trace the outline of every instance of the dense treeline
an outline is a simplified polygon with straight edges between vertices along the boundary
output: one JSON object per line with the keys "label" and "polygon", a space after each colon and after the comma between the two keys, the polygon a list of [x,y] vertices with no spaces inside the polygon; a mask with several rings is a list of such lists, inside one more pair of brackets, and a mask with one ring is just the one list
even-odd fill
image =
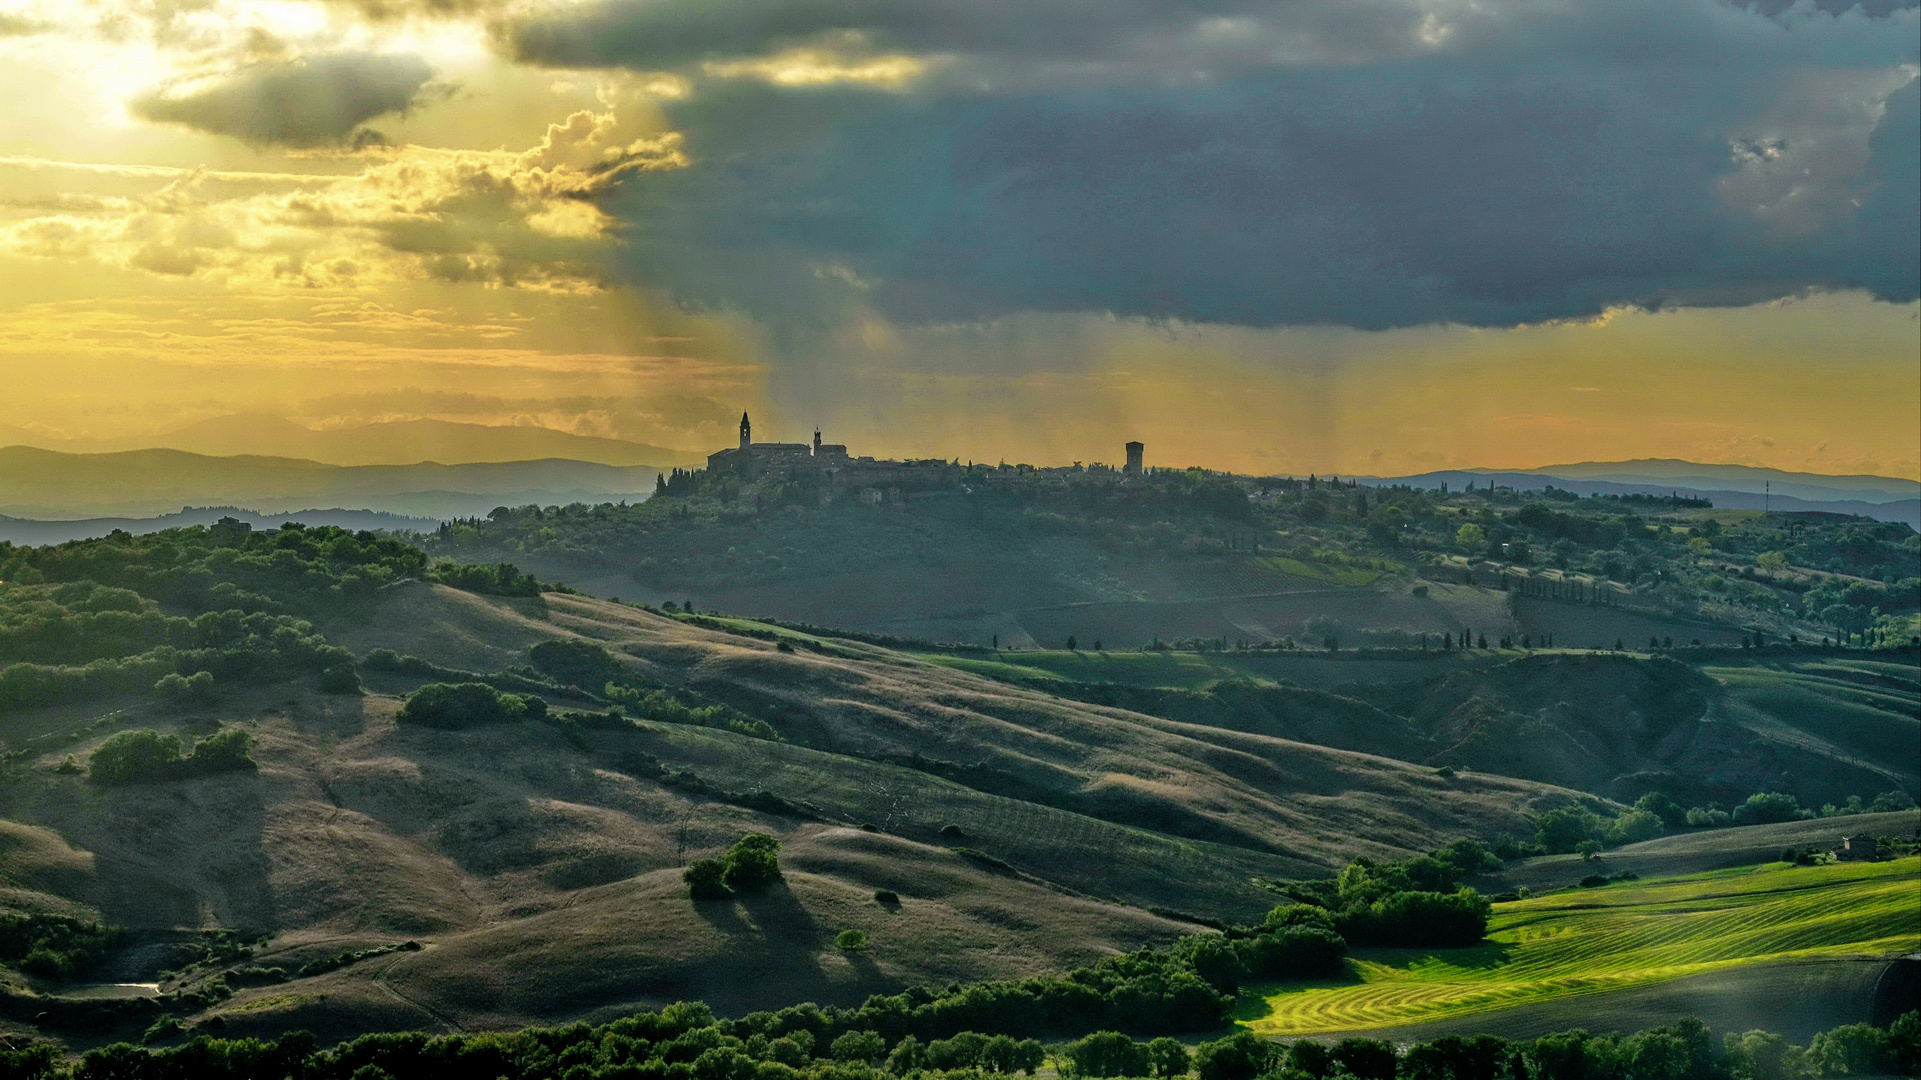
{"label": "dense treeline", "polygon": [[1770,824],[1825,817],[1910,810],[1917,802],[1907,791],[1897,789],[1877,794],[1870,803],[1851,795],[1843,806],[1827,804],[1818,810],[1802,807],[1796,795],[1780,792],[1756,792],[1730,809],[1713,804],[1685,808],[1661,792],[1646,793],[1630,807],[1610,817],[1581,806],[1562,807],[1545,814],[1538,820],[1532,846],[1503,838],[1495,852],[1505,859],[1543,854],[1592,853],[1612,847],[1656,838],[1667,833],[1691,829]]}
{"label": "dense treeline", "polygon": [[[276,1040],[196,1038],[178,1047],[152,1048],[120,1043],[87,1052],[77,1063],[62,1062],[52,1046],[0,1047],[0,1074],[27,1080],[864,1080],[954,1080],[1037,1071],[1049,1055],[1039,1042],[996,1031],[968,1030],[930,1040],[837,1023],[859,1012],[803,1006],[718,1020],[704,1004],[682,1003],[595,1026],[433,1036],[418,1032],[370,1034],[323,1050],[309,1032],[292,1032]],[[1804,1048],[1766,1031],[1730,1033],[1717,1043],[1704,1024],[1691,1019],[1629,1035],[1594,1035],[1577,1029],[1514,1042],[1495,1036],[1449,1036],[1405,1048],[1370,1038],[1273,1043],[1244,1031],[1188,1048],[1163,1037],[1143,1043],[1122,1032],[1097,1031],[1053,1050],[1062,1077],[1195,1077],[1199,1080],[1573,1080],[1798,1080],[1802,1078],[1916,1074],[1921,1068],[1921,1013],[1910,1012],[1886,1030],[1859,1023],[1817,1034]]]}
{"label": "dense treeline", "polygon": [[328,642],[315,623],[356,617],[385,586],[407,579],[439,580],[465,589],[509,595],[535,595],[543,586],[511,565],[467,566],[444,562],[430,565],[426,553],[396,539],[331,527],[307,528],[292,522],[274,531],[253,532],[237,523],[169,530],[139,537],[122,534],[37,548],[0,543],[0,707],[29,707],[88,697],[148,693],[180,705],[206,704],[218,684],[269,681],[301,674],[317,674],[327,690],[357,689],[351,653]]}

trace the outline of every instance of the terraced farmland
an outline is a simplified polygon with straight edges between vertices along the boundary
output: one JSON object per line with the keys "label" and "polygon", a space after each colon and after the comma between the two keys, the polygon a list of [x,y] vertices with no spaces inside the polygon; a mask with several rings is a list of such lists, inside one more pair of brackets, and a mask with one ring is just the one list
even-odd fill
{"label": "terraced farmland", "polygon": [[1894,954],[1921,948],[1921,857],[1884,863],[1795,868],[1779,864],[1568,892],[1496,906],[1488,943],[1454,950],[1368,950],[1352,960],[1348,981],[1279,985],[1238,1017],[1261,1035],[1301,1034],[1385,1028],[1644,986],[1753,964]]}

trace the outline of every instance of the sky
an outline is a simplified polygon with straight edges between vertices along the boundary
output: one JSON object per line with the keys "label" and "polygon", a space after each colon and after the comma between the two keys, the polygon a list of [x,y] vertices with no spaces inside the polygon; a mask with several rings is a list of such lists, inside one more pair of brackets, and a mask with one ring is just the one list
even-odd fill
{"label": "sky", "polygon": [[[1149,462],[1270,473],[1373,474],[1662,457],[1921,479],[1921,11],[1908,0],[862,0],[0,0],[0,441],[62,446],[164,444],[169,432],[235,415],[327,428],[418,418],[539,426],[698,451],[729,445],[743,409],[763,439],[805,439],[816,425],[858,453],[1044,463],[1119,461],[1124,440],[1143,439]],[[230,452],[261,450],[237,422]]]}

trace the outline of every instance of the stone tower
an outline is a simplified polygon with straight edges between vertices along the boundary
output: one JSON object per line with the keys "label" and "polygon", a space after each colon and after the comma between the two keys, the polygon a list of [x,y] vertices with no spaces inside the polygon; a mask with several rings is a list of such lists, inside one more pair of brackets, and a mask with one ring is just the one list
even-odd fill
{"label": "stone tower", "polygon": [[1144,444],[1139,441],[1130,441],[1125,444],[1126,462],[1124,469],[1124,473],[1135,474],[1142,472],[1143,462]]}
{"label": "stone tower", "polygon": [[739,429],[739,449],[743,452],[749,451],[751,446],[751,424],[747,413],[743,412]]}

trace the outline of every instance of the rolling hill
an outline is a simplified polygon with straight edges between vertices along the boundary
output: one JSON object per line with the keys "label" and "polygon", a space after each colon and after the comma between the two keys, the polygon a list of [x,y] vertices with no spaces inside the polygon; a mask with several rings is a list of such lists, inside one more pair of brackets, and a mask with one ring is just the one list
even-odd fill
{"label": "rolling hill", "polygon": [[[787,651],[770,642],[574,595],[514,601],[415,582],[388,589],[374,612],[334,635],[357,653],[391,647],[446,669],[491,672],[525,663],[529,645],[559,638],[602,642],[636,675],[771,722],[781,742],[686,724],[502,724],[449,733],[395,723],[401,697],[423,679],[369,670],[366,696],[323,695],[289,683],[225,692],[216,706],[171,713],[146,705],[33,709],[6,719],[9,775],[0,812],[13,838],[0,861],[8,905],[95,912],[157,943],[119,981],[150,982],[170,963],[165,941],[206,927],[261,936],[253,962],[294,969],[320,956],[413,940],[426,946],[239,993],[208,1008],[233,1030],[345,1032],[391,1027],[518,1024],[698,995],[732,1011],[810,1000],[852,1002],[881,989],[1043,972],[1197,929],[1192,918],[1251,919],[1275,902],[1256,880],[1328,873],[1357,853],[1393,858],[1463,836],[1525,829],[1530,815],[1580,798],[1566,789],[1481,774],[1450,779],[1402,761],[1066,700],[859,642],[794,635]],[[205,733],[218,721],[252,733],[258,771],[108,789],[57,771],[66,753],[85,754],[111,731],[140,725]],[[790,878],[782,891],[721,910],[688,903],[678,868],[755,828],[782,836]],[[866,929],[876,945],[853,961],[827,943],[843,927]],[[877,888],[899,894],[898,908],[874,903]],[[598,707],[559,696],[553,709]]]}

